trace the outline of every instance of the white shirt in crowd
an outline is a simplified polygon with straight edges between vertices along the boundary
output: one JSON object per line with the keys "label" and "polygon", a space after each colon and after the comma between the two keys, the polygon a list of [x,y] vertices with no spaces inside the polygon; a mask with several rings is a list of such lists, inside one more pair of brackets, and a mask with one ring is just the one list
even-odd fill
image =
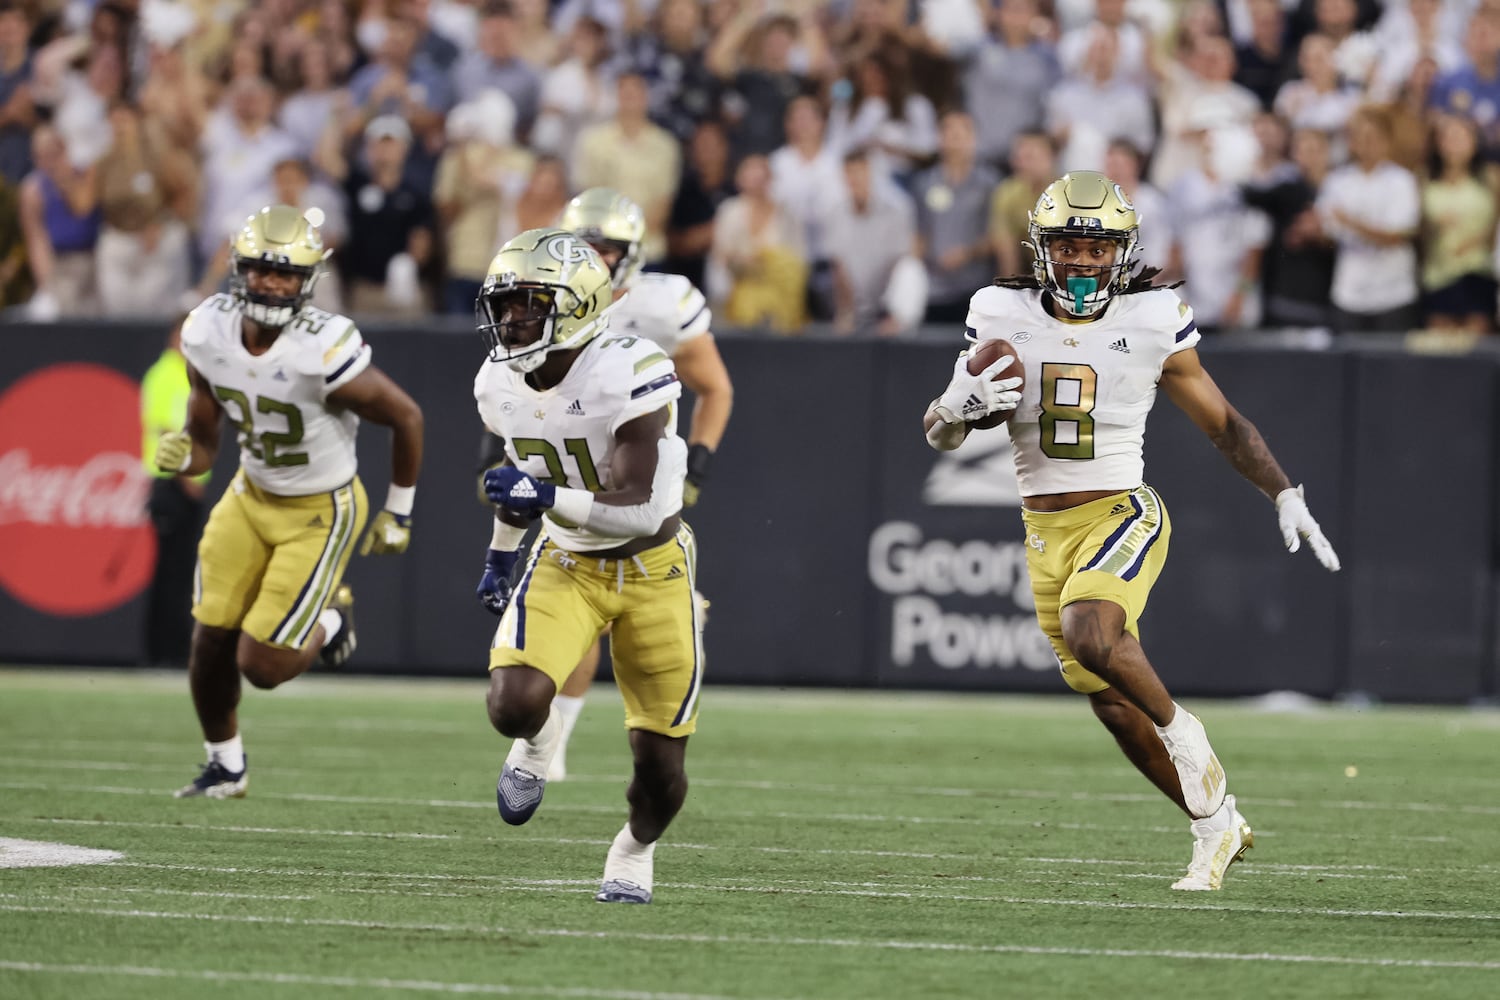
{"label": "white shirt in crowd", "polygon": [[1354,163],[1333,171],[1325,181],[1315,206],[1323,226],[1337,243],[1331,298],[1334,305],[1348,312],[1371,314],[1389,311],[1412,303],[1418,298],[1417,261],[1415,247],[1410,241],[1397,246],[1377,246],[1335,221],[1334,214],[1339,209],[1366,226],[1387,231],[1416,230],[1420,220],[1420,191],[1415,177],[1408,169],[1386,161],[1367,173]]}

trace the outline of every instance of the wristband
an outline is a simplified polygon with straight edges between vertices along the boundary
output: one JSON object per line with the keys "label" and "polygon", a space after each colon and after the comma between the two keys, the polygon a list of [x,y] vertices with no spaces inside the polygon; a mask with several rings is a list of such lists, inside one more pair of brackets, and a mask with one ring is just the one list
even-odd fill
{"label": "wristband", "polygon": [[490,545],[490,549],[510,552],[514,552],[519,546],[525,535],[526,529],[509,524],[495,516],[493,523],[492,539]]}
{"label": "wristband", "polygon": [[400,516],[410,516],[413,505],[415,492],[415,486],[402,486],[392,483],[389,488],[384,509]]}
{"label": "wristband", "polygon": [[702,485],[707,480],[709,466],[714,456],[714,451],[704,444],[690,444],[687,457],[687,478],[697,484]]}

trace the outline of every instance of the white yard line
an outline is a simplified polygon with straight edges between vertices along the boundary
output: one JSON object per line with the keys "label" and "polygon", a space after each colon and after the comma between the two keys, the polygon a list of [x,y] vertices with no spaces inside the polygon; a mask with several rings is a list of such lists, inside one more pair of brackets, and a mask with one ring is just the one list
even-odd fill
{"label": "white yard line", "polygon": [[662,933],[452,924],[370,921],[229,914],[0,905],[0,911],[100,916],[132,919],[202,921],[275,926],[344,928],[373,931],[414,932],[586,940],[620,940],[669,944],[686,943],[768,947],[774,949],[797,947],[973,953],[1027,954],[1057,956],[1162,959],[1193,961],[1260,962],[1399,968],[1480,970],[1500,972],[1500,961],[1473,961],[1359,957],[1355,956],[1142,949],[1106,949],[926,941]]}
{"label": "white yard line", "polygon": [[0,960],[0,970],[52,975],[126,976],[171,979],[201,980],[215,982],[243,982],[285,985],[488,995],[543,996],[565,998],[589,998],[593,1000],[737,1000],[737,998],[716,995],[520,985],[301,975],[301,974],[172,969],[159,967],[86,965],[38,963]]}

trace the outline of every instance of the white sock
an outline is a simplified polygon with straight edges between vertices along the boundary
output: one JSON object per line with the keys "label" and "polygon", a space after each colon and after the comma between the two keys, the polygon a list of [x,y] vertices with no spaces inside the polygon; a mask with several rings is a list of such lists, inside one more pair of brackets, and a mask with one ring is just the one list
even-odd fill
{"label": "white sock", "polygon": [[1210,833],[1222,833],[1228,830],[1233,823],[1234,813],[1233,798],[1226,795],[1224,801],[1216,812],[1210,816],[1192,821],[1192,828],[1195,835],[1204,835]]}
{"label": "white sock", "polygon": [[228,771],[236,774],[242,772],[245,768],[244,750],[241,738],[238,734],[228,740],[220,742],[205,742],[205,747],[210,761],[216,761]]}
{"label": "white sock", "polygon": [[343,617],[340,611],[331,607],[327,607],[318,615],[318,623],[323,626],[325,633],[322,645],[326,648],[341,628],[343,624]]}
{"label": "white sock", "polygon": [[561,738],[564,745],[567,743],[577,722],[585,700],[585,696],[572,696],[560,694],[553,698],[553,706],[561,721]]}
{"label": "white sock", "polygon": [[614,839],[608,852],[604,874],[604,881],[620,879],[637,884],[649,891],[653,888],[654,854],[655,842],[644,844],[635,839],[628,821]]}

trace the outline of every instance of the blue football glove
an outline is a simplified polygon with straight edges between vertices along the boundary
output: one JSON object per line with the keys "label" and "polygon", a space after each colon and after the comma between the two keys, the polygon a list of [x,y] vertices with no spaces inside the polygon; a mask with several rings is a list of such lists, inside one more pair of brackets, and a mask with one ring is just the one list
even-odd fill
{"label": "blue football glove", "polygon": [[486,557],[484,573],[476,591],[476,595],[485,608],[497,616],[503,615],[510,601],[512,594],[512,586],[511,577],[518,558],[518,552],[489,549]]}
{"label": "blue football glove", "polygon": [[556,489],[553,485],[542,482],[513,466],[506,465],[488,470],[484,476],[484,488],[490,502],[520,514],[537,517],[554,505]]}

